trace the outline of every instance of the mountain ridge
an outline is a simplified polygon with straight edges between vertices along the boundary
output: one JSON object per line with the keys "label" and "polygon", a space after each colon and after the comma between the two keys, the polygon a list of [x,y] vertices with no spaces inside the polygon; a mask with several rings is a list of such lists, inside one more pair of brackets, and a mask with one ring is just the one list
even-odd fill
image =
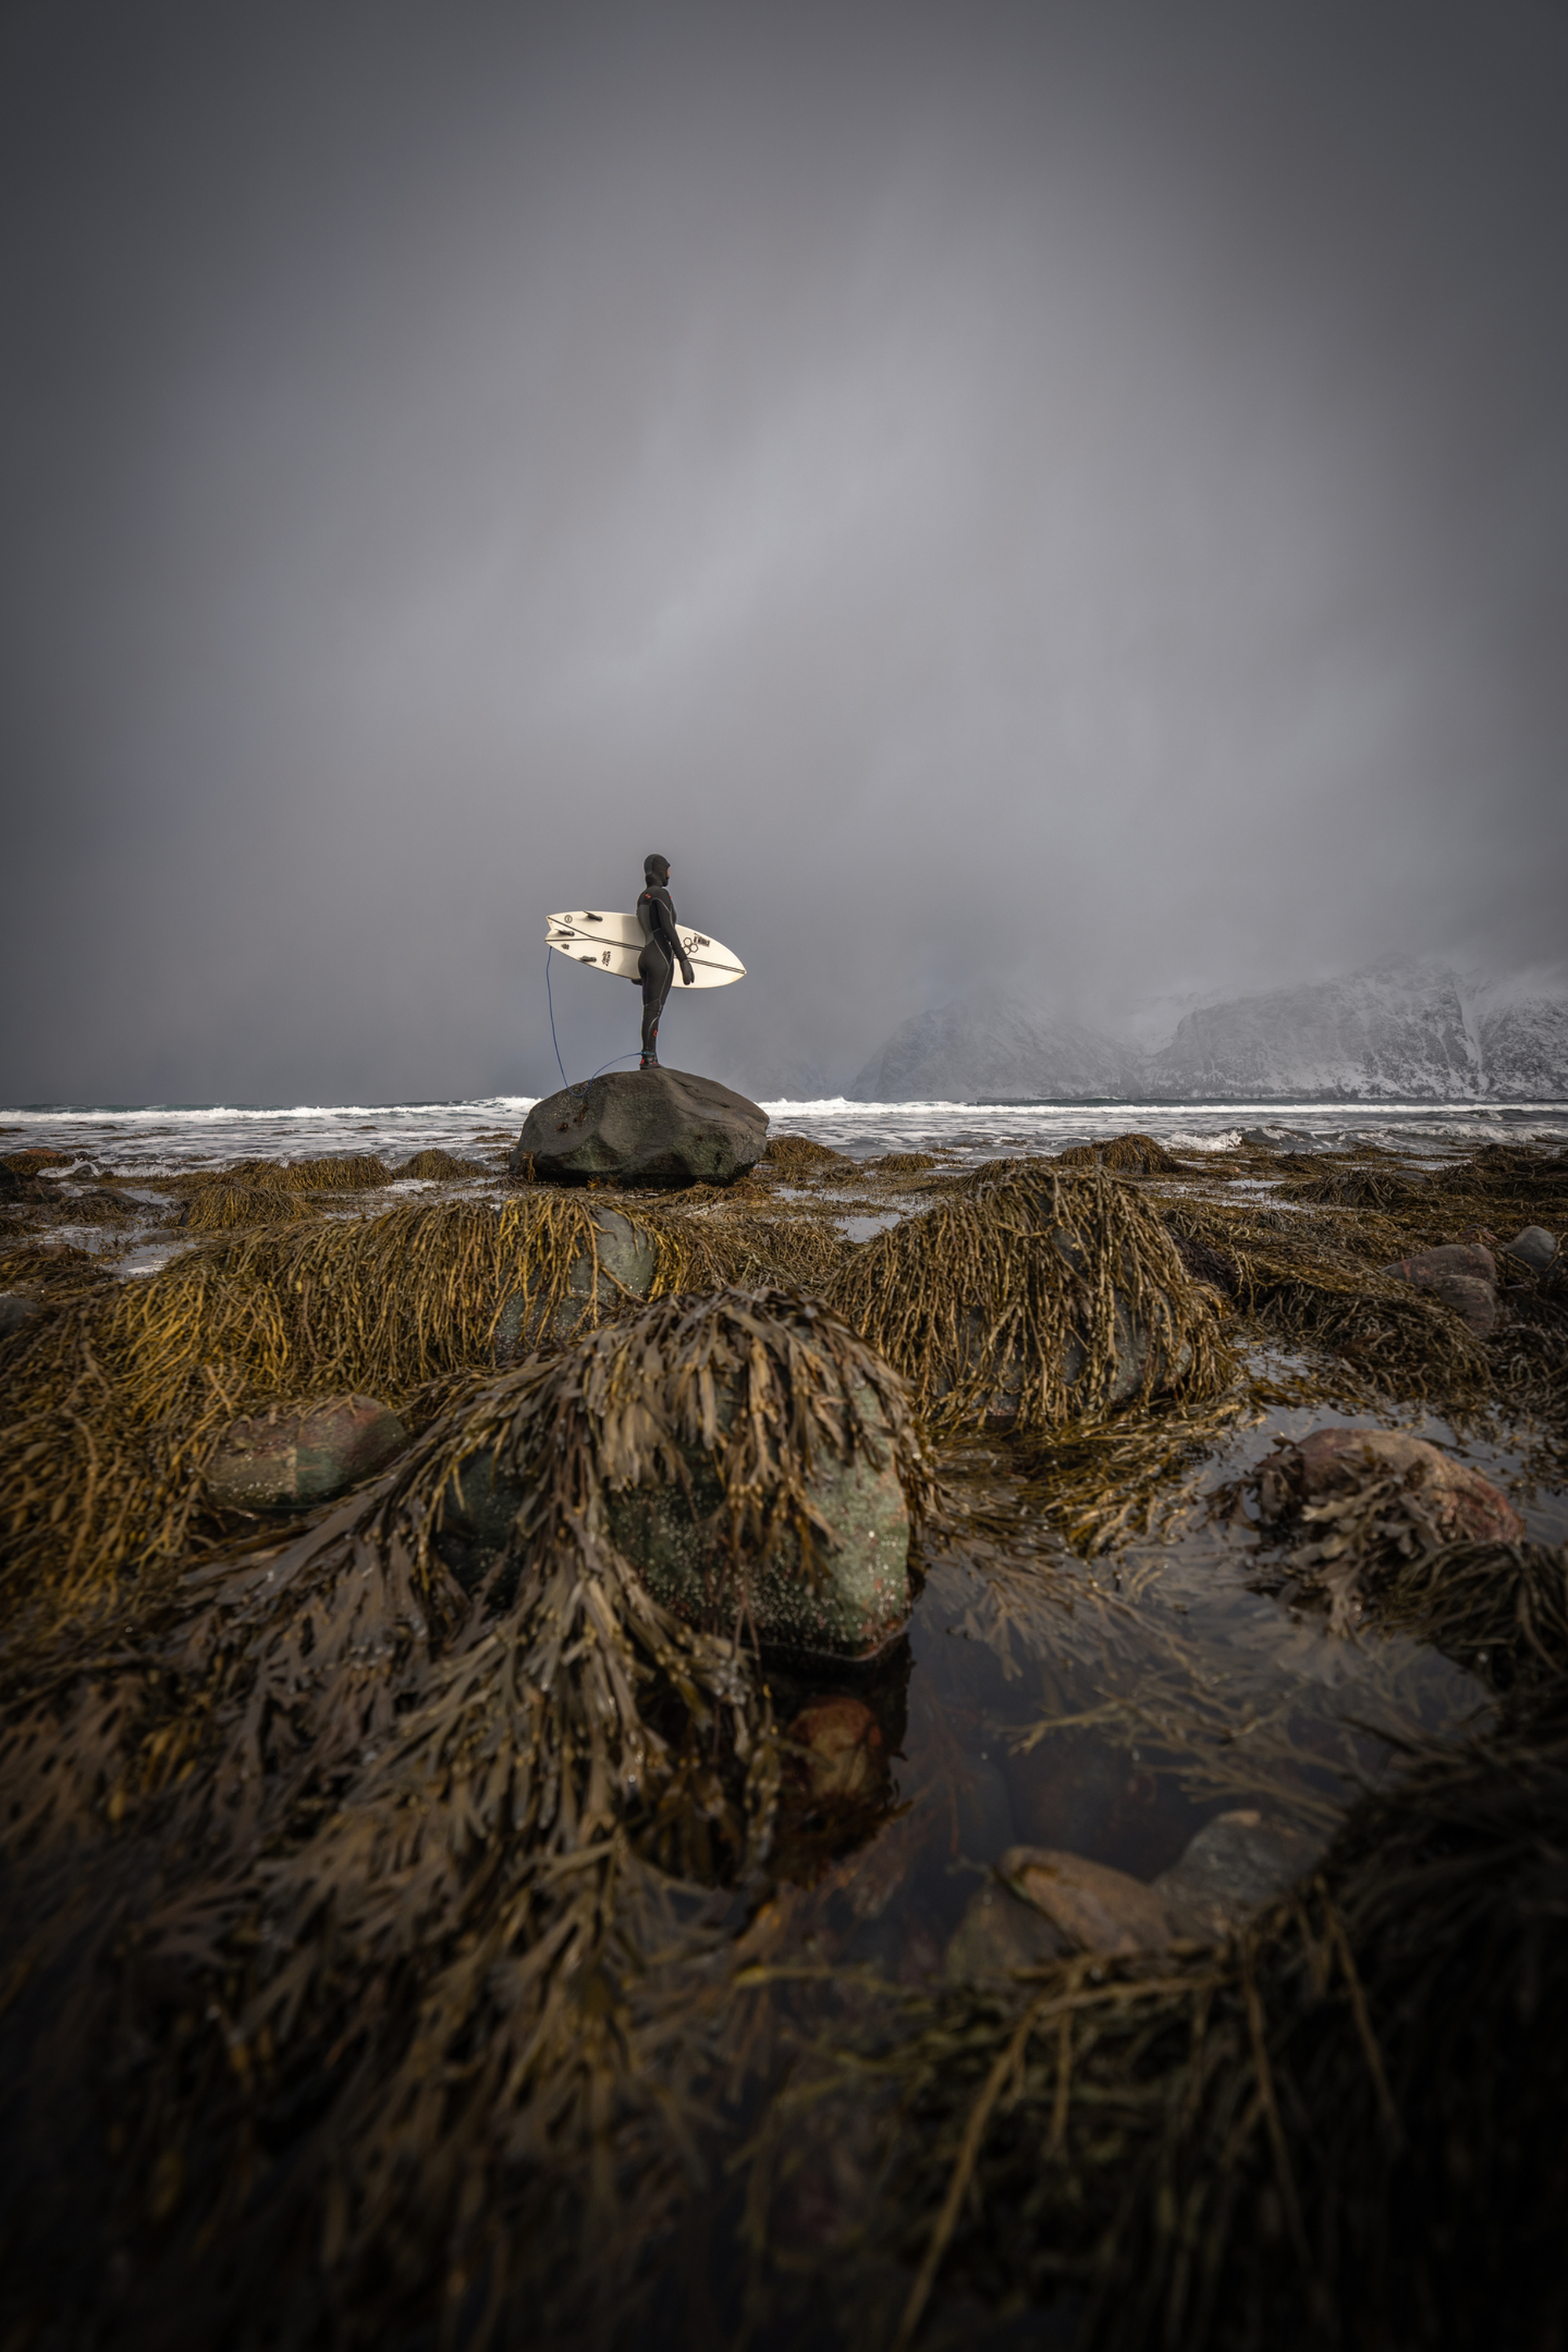
{"label": "mountain ridge", "polygon": [[984,987],[905,1021],[865,1064],[845,1092],[853,1101],[976,1100],[980,1096],[1051,1098],[1418,1100],[1568,1097],[1568,993],[1555,975],[1488,976],[1435,961],[1397,961],[1342,976],[1202,1003],[1183,1014],[1168,1042],[1151,1051],[1112,1033],[1039,1013],[1003,989]]}

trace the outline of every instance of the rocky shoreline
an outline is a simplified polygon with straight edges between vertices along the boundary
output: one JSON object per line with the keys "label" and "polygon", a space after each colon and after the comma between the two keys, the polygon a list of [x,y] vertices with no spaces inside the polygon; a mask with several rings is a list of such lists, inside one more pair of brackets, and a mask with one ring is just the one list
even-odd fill
{"label": "rocky shoreline", "polygon": [[[26,2178],[14,2284],[37,2343],[439,2343],[455,2302],[467,2342],[505,2341],[524,2310],[539,2340],[689,2341],[698,2306],[777,2343],[912,2339],[942,2311],[980,2340],[1052,2303],[1084,2347],[1247,2341],[1247,2311],[1300,2306],[1303,2345],[1325,2310],[1415,2291],[1542,2319],[1558,2290],[1548,2269],[1495,2258],[1473,2215],[1500,2195],[1543,2217],[1556,2186],[1554,2061],[1493,2114],[1529,2017],[1568,1971],[1550,1882],[1565,1776],[1568,1156],[1500,1146],[1415,1165],[1390,1151],[1175,1153],[1146,1135],[973,1166],[923,1151],[856,1160],[669,1077],[605,1121],[581,1089],[535,1108],[510,1160],[341,1155],[132,1181],[44,1150],[0,1160],[8,2009],[0,2023]],[[97,1220],[172,1254],[136,1279],[50,1234]],[[1430,2149],[1432,2116],[1472,2140],[1485,2180],[1460,2192]],[[1473,2063],[1431,2061],[1465,1968]],[[1439,1819],[1476,1891],[1427,1869],[1421,1822]],[[546,1180],[541,1142],[593,1129],[596,1159]]]}

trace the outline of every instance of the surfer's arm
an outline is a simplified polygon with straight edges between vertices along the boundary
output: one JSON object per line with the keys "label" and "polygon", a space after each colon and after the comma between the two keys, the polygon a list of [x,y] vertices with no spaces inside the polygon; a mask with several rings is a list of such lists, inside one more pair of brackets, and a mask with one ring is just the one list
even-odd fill
{"label": "surfer's arm", "polygon": [[656,929],[660,940],[680,969],[683,985],[694,985],[691,966],[668,909],[659,897],[649,894],[649,904]]}

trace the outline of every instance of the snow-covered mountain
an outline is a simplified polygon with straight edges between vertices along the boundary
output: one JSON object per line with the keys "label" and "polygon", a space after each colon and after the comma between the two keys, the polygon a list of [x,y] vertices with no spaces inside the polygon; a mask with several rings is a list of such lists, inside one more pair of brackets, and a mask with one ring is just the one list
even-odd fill
{"label": "snow-covered mountain", "polygon": [[906,1021],[868,1062],[847,1090],[850,1099],[868,1101],[973,1099],[979,1097],[1115,1096],[1138,1092],[1144,1058],[1136,1047],[1075,1024],[1052,1021],[1001,991],[979,991]]}
{"label": "snow-covered mountain", "polygon": [[1012,997],[984,991],[906,1022],[867,1064],[847,1091],[859,1100],[968,1099],[1033,1096],[1487,1099],[1568,1098],[1568,996],[1559,974],[1499,980],[1436,963],[1399,961],[1348,976],[1197,1006],[1180,1019],[1171,1041],[1151,1053],[1109,1034],[1049,1020]]}

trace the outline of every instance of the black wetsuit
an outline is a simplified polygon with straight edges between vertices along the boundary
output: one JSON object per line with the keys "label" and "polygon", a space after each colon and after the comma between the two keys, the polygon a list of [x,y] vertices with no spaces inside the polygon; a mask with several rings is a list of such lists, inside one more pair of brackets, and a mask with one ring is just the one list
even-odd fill
{"label": "black wetsuit", "polygon": [[643,998],[641,1048],[644,1065],[656,1062],[658,1023],[673,978],[675,965],[679,962],[686,984],[691,984],[691,969],[678,931],[676,912],[667,887],[668,866],[662,860],[649,861],[645,872],[645,887],[637,903],[637,919],[645,939],[638,965]]}

